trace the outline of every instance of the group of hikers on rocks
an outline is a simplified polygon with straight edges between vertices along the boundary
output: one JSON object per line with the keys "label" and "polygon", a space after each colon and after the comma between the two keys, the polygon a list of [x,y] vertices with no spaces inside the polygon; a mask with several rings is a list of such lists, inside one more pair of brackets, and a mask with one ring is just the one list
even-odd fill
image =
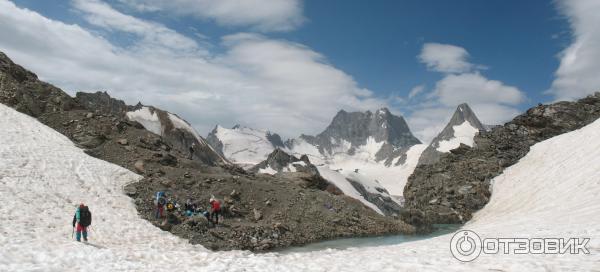
{"label": "group of hikers on rocks", "polygon": [[[164,192],[157,192],[154,202],[156,206],[155,218],[158,219],[165,217],[165,211],[172,213],[178,213],[181,215],[190,217],[202,215],[211,223],[215,226],[219,224],[219,217],[222,217],[220,201],[213,197],[212,195],[209,201],[210,206],[205,211],[196,203],[189,199],[186,201],[182,211],[179,204],[174,200],[169,200]],[[75,212],[72,223],[73,229],[73,233],[75,233],[75,239],[79,242],[81,242],[82,237],[84,242],[88,242],[88,228],[90,227],[92,220],[92,214],[88,206],[81,203]]]}
{"label": "group of hikers on rocks", "polygon": [[191,217],[199,215],[205,216],[204,217],[215,226],[219,223],[219,216],[222,216],[221,209],[221,202],[212,196],[209,201],[210,206],[204,210],[201,206],[189,199],[185,203],[182,210],[180,204],[175,200],[169,199],[164,192],[161,191],[156,193],[156,196],[154,202],[156,206],[155,215],[155,219],[162,219],[165,215],[165,210],[170,213],[177,213],[181,215]]}

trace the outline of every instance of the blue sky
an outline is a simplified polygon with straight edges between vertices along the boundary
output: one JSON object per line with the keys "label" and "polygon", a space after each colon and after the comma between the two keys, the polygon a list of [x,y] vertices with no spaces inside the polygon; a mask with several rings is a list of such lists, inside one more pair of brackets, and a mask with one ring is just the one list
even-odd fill
{"label": "blue sky", "polygon": [[[163,107],[184,116],[203,134],[218,123],[228,126],[238,123],[249,126],[270,129],[289,137],[303,133],[316,133],[323,129],[338,110],[373,110],[384,106],[406,117],[416,135],[426,142],[443,126],[458,102],[467,101],[485,123],[501,123],[539,102],[578,98],[599,88],[598,81],[590,76],[599,67],[584,60],[599,54],[593,48],[598,34],[590,26],[598,20],[588,12],[599,7],[594,1],[466,1],[410,1],[276,0],[266,6],[264,1],[248,0],[243,7],[232,0],[221,1],[199,0],[160,1],[156,0],[78,0],[68,1],[0,0],[6,7],[0,18],[5,24],[0,30],[3,37],[15,37],[10,41],[0,41],[1,50],[45,79],[71,93],[81,90],[104,90],[131,103],[139,101]],[[567,62],[568,54],[578,56],[575,62]],[[53,41],[44,47],[31,45]],[[573,45],[586,41],[582,49]]]}

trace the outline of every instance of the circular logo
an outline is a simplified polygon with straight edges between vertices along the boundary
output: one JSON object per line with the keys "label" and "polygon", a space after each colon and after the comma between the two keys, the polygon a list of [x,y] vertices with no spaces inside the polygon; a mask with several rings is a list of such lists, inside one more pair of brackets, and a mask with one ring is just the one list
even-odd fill
{"label": "circular logo", "polygon": [[460,261],[464,262],[468,262],[472,261],[477,258],[480,254],[482,249],[481,239],[475,232],[468,230],[461,230],[454,235],[451,240],[450,245],[450,250],[453,256]]}

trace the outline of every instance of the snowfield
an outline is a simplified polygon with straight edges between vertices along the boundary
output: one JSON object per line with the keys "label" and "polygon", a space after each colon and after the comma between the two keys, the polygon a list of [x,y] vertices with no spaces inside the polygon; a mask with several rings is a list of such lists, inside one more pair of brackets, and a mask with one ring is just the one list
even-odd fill
{"label": "snowfield", "polygon": [[[138,216],[131,199],[121,192],[124,184],[137,180],[138,176],[125,169],[88,156],[75,146],[65,137],[30,117],[0,104],[0,197],[3,201],[0,210],[0,271],[425,271],[463,271],[467,270],[506,271],[565,271],[599,270],[600,266],[600,156],[600,120],[579,130],[559,136],[533,146],[530,153],[494,180],[493,195],[489,204],[476,215],[464,228],[478,232],[481,237],[591,237],[589,255],[484,255],[469,263],[462,263],[454,259],[449,252],[450,235],[397,245],[287,254],[255,254],[239,251],[213,253],[160,230]],[[71,220],[76,207],[82,201],[89,205],[94,217],[90,241],[95,246],[76,243],[71,238]]]}
{"label": "snowfield", "polygon": [[216,131],[216,136],[223,144],[223,153],[227,159],[242,166],[252,166],[265,160],[268,156],[275,148],[272,143],[268,140],[267,136],[268,132],[264,130],[260,130],[244,127],[240,127],[229,129],[217,126]]}
{"label": "snowfield", "polygon": [[410,147],[406,154],[406,160],[403,164],[395,165],[400,158],[394,159],[391,166],[387,167],[383,162],[376,162],[373,157],[377,150],[370,155],[372,157],[359,158],[343,153],[337,154],[329,162],[330,169],[341,169],[346,176],[351,177],[348,174],[354,173],[355,169],[359,169],[359,173],[376,181],[393,196],[400,197],[403,195],[404,187],[409,177],[417,166],[420,155],[428,145],[422,144],[418,144]]}

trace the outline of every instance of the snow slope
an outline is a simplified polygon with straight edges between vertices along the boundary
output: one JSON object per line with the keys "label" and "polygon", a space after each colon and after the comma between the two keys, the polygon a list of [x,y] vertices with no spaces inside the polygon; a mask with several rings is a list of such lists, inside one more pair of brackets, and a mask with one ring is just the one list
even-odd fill
{"label": "snow slope", "polygon": [[[366,206],[383,215],[383,213],[377,206],[370,202],[365,199],[346,178],[347,176],[334,170],[332,170],[327,166],[319,166],[318,169],[321,176],[330,182],[338,187],[344,194],[348,196],[356,199],[362,202]],[[371,189],[373,186],[368,186],[364,182],[365,188]],[[379,193],[376,190],[375,193]]]}
{"label": "snow slope", "polygon": [[328,161],[330,169],[342,169],[343,173],[353,173],[356,168],[365,176],[375,180],[392,195],[398,197],[403,196],[403,190],[408,178],[414,170],[417,164],[421,153],[428,146],[424,144],[418,144],[411,147],[406,154],[407,156],[405,162],[399,165],[395,165],[400,158],[393,161],[392,166],[386,166],[381,162],[376,162],[375,160],[367,158],[359,158],[345,154],[338,154]]}
{"label": "snow slope", "polygon": [[158,135],[162,135],[162,125],[159,119],[158,115],[155,111],[151,111],[149,107],[142,107],[140,109],[126,113],[126,116],[131,120],[137,121],[146,129]]}
{"label": "snow slope", "polygon": [[233,129],[227,129],[217,125],[216,132],[216,137],[223,143],[223,155],[229,160],[237,164],[244,165],[254,165],[259,163],[266,159],[269,154],[276,148],[267,138],[267,131],[254,129],[245,127],[237,127]]}
{"label": "snow slope", "polygon": [[[70,142],[67,138],[27,116],[0,104],[0,185],[0,245],[0,271],[352,271],[464,271],[468,270],[505,271],[591,271],[600,268],[600,186],[600,120],[579,130],[534,145],[530,153],[494,180],[493,195],[488,205],[478,213],[464,228],[476,231],[483,237],[590,237],[590,255],[483,255],[471,263],[460,263],[451,256],[448,249],[451,235],[397,245],[287,254],[256,254],[238,251],[213,253],[161,231],[138,217],[131,199],[122,193],[122,186],[139,178],[128,170],[88,156]],[[98,247],[82,245],[70,239],[72,217],[76,206],[81,200],[89,204],[94,215],[93,230],[89,240]]]}
{"label": "snow slope", "polygon": [[390,193],[393,197],[400,198],[403,194],[404,186],[417,165],[419,158],[427,145],[423,144],[417,144],[410,147],[406,154],[406,160],[398,165],[395,164],[401,159],[399,157],[393,160],[391,166],[386,166],[383,161],[376,161],[376,154],[380,149],[384,142],[376,142],[371,136],[365,145],[357,146],[351,156],[348,151],[351,147],[349,143],[345,144],[344,142],[338,143],[338,146],[332,150],[332,154],[322,155],[315,146],[308,143],[301,138],[295,139],[292,148],[285,151],[296,156],[300,156],[306,154],[313,163],[319,165],[327,165],[329,169],[340,170],[341,174],[352,173],[357,169],[361,174],[378,183]]}

